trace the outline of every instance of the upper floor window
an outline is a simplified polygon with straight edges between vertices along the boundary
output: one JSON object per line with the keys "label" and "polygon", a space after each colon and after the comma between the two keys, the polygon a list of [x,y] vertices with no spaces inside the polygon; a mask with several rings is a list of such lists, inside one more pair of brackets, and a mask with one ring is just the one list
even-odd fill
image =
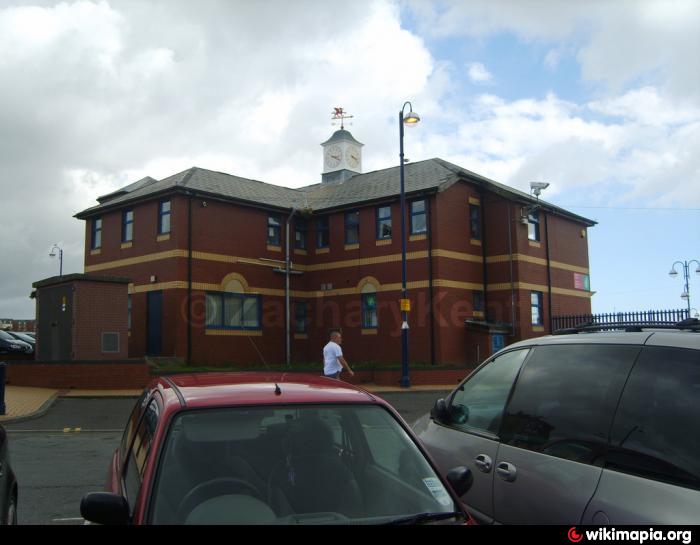
{"label": "upper floor window", "polygon": [[540,241],[540,219],[538,210],[528,214],[528,239],[534,241]]}
{"label": "upper floor window", "polygon": [[410,202],[410,231],[412,235],[419,234],[423,234],[427,232],[426,202],[426,200],[421,200]]}
{"label": "upper floor window", "polygon": [[481,206],[474,204],[470,204],[469,207],[470,217],[471,239],[476,240],[481,240]]}
{"label": "upper floor window", "polygon": [[316,244],[317,248],[325,248],[329,246],[329,217],[322,217],[317,220],[316,224],[317,240]]}
{"label": "upper floor window", "polygon": [[281,246],[281,226],[279,218],[277,216],[269,215],[268,218],[267,241],[267,245],[277,246]]}
{"label": "upper floor window", "polygon": [[133,232],[134,214],[133,210],[127,210],[123,212],[122,219],[122,243],[131,242],[133,239]]}
{"label": "upper floor window", "polygon": [[92,220],[91,248],[92,249],[97,249],[101,248],[102,236],[102,218],[96,218]]}
{"label": "upper floor window", "polygon": [[377,240],[386,239],[391,239],[392,231],[391,206],[385,206],[383,207],[378,207],[376,210],[377,236]]}
{"label": "upper floor window", "polygon": [[306,219],[302,218],[295,218],[295,248],[302,249],[306,249],[307,245],[308,225]]}
{"label": "upper floor window", "polygon": [[164,200],[159,202],[159,209],[158,232],[160,234],[165,234],[170,233],[171,229],[171,200]]}
{"label": "upper floor window", "polygon": [[531,307],[532,325],[543,325],[543,317],[542,300],[543,296],[542,292],[534,291],[531,294]]}
{"label": "upper floor window", "polygon": [[354,211],[352,212],[347,212],[345,215],[345,244],[359,244],[359,211]]}

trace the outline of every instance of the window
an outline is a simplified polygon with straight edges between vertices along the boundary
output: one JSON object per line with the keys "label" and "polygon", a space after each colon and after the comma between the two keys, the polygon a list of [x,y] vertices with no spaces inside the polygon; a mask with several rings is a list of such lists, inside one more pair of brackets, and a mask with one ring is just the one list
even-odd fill
{"label": "window", "polygon": [[470,217],[471,239],[476,240],[481,240],[481,208],[479,205],[471,204],[469,206]]}
{"label": "window", "polygon": [[125,210],[122,215],[122,243],[131,242],[133,239],[133,232],[134,214],[133,210]]}
{"label": "window", "polygon": [[666,347],[648,346],[643,349],[627,383],[613,427],[611,439],[611,450],[606,459],[606,467],[622,472],[700,490],[700,436],[697,432],[698,427],[697,416],[700,412],[700,354],[698,350]]}
{"label": "window", "polygon": [[308,322],[308,303],[305,301],[297,301],[295,308],[295,333],[303,334],[307,332]]}
{"label": "window", "polygon": [[475,312],[484,312],[485,308],[485,297],[483,291],[474,290],[473,293],[473,306]]}
{"label": "window", "polygon": [[91,245],[91,249],[97,249],[101,248],[102,228],[102,218],[95,218],[92,222],[92,230]]}
{"label": "window", "polygon": [[295,248],[300,249],[306,249],[307,245],[308,225],[306,219],[302,218],[295,218]]}
{"label": "window", "polygon": [[242,293],[229,293],[225,292],[215,293],[206,293],[206,327],[212,329],[242,329],[257,330],[261,329],[261,299],[259,295],[250,295]]}
{"label": "window", "polygon": [[166,234],[170,233],[171,229],[171,200],[164,200],[159,202],[159,209],[158,232],[160,234]]}
{"label": "window", "polygon": [[487,364],[458,388],[450,401],[449,408],[451,419],[451,424],[466,431],[475,430],[498,434],[503,412],[509,395],[522,364],[529,350],[525,349],[506,353]]}
{"label": "window", "polygon": [[362,318],[362,328],[367,329],[378,328],[376,293],[363,293],[361,296]]}
{"label": "window", "polygon": [[426,206],[426,200],[418,200],[410,203],[410,231],[412,235],[419,234],[427,233]]}
{"label": "window", "polygon": [[128,293],[127,300],[127,313],[128,311],[127,317],[128,329],[131,330],[132,328],[132,295]]}
{"label": "window", "polygon": [[268,245],[277,246],[281,246],[281,226],[279,218],[277,216],[269,215],[268,218],[267,243]]}
{"label": "window", "polygon": [[543,325],[542,300],[543,295],[542,292],[536,292],[532,291],[531,294],[531,317],[532,325]]}
{"label": "window", "polygon": [[528,214],[528,239],[534,241],[540,241],[540,225],[539,212],[535,211]]}
{"label": "window", "polygon": [[129,452],[126,473],[124,477],[124,482],[126,490],[126,496],[133,515],[134,506],[140,490],[150,450],[156,431],[159,415],[159,409],[156,401],[154,399],[148,406],[140,423],[137,429],[131,449]]}
{"label": "window", "polygon": [[359,244],[359,211],[354,211],[352,212],[347,212],[345,215],[345,244]]}
{"label": "window", "polygon": [[392,233],[391,206],[386,206],[376,208],[377,238],[378,240],[387,239],[391,239]]}
{"label": "window", "polygon": [[521,373],[505,414],[501,431],[501,442],[512,446],[591,465],[602,465],[612,421],[625,381],[640,350],[639,346],[625,345],[568,345],[536,346]]}
{"label": "window", "polygon": [[329,217],[324,217],[318,219],[316,223],[317,237],[317,248],[325,248],[329,246]]}

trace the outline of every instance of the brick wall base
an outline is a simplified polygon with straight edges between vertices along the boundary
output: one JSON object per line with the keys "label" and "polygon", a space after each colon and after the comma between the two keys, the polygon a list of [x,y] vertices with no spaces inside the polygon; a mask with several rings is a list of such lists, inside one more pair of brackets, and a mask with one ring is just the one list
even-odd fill
{"label": "brick wall base", "polygon": [[112,362],[50,363],[15,361],[7,361],[6,380],[7,385],[60,389],[142,389],[151,381],[147,364],[141,360],[133,362],[110,363]]}

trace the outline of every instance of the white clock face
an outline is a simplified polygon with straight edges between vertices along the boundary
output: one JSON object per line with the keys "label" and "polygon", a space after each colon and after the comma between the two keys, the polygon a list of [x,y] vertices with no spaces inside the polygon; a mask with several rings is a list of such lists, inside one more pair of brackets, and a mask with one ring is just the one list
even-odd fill
{"label": "white clock face", "polygon": [[352,168],[357,168],[360,163],[360,152],[358,148],[354,146],[348,146],[346,153],[347,154],[346,159],[348,165]]}
{"label": "white clock face", "polygon": [[340,163],[342,158],[342,150],[338,145],[333,145],[326,149],[325,160],[325,164],[327,168],[333,168],[337,167]]}

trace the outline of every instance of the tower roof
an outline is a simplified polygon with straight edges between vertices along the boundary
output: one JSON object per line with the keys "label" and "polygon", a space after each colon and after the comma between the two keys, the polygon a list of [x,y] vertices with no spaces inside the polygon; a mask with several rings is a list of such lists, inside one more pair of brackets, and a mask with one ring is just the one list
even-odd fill
{"label": "tower roof", "polygon": [[349,141],[360,146],[363,146],[363,144],[356,140],[350,132],[344,129],[341,129],[334,132],[332,136],[325,142],[320,145],[324,146],[331,143],[343,141]]}

